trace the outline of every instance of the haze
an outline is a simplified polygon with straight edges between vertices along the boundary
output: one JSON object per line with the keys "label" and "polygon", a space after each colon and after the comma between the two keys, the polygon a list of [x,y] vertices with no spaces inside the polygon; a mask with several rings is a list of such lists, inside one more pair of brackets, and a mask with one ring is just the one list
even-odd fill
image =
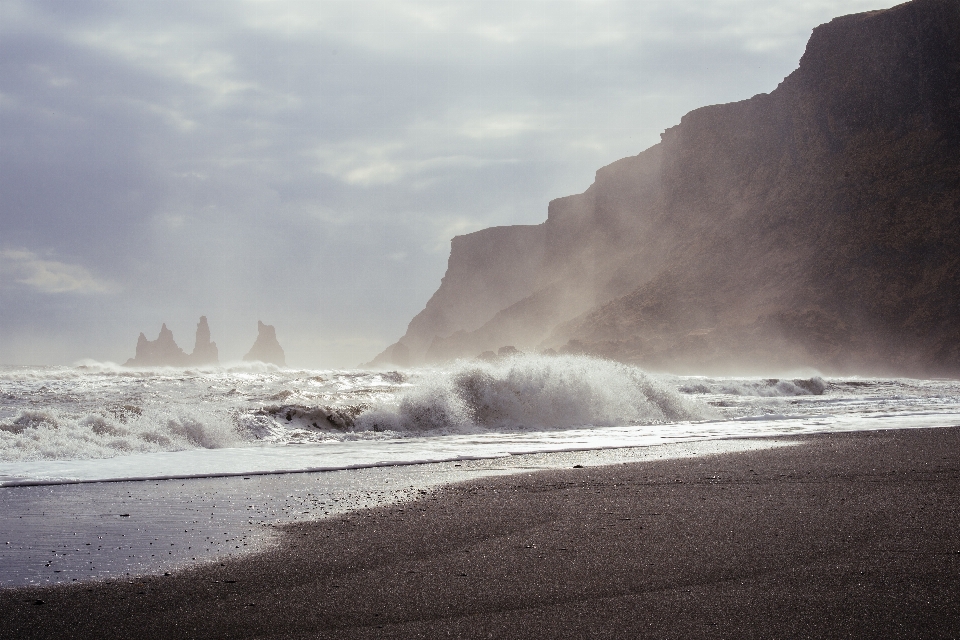
{"label": "haze", "polygon": [[367,360],[398,338],[440,283],[452,236],[495,225],[540,223],[551,199],[585,190],[599,167],[649,147],[690,109],[768,92],[796,66],[812,28],[838,15],[893,6],[893,1],[759,2],[463,2],[32,2],[0,1],[0,364],[68,364],[83,358],[121,362],[132,356],[139,331],[154,339],[163,321],[189,351],[199,315],[207,315],[222,361],[237,360],[251,347],[259,320],[275,325],[290,366],[350,367]]}

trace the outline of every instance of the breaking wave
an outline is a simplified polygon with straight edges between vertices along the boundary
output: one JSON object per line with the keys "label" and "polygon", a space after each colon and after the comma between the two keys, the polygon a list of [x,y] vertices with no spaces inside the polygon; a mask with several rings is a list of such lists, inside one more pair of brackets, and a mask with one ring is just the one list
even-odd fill
{"label": "breaking wave", "polygon": [[675,387],[628,365],[581,356],[517,355],[495,362],[459,362],[447,367],[399,372],[282,370],[259,367],[231,367],[208,370],[182,369],[133,370],[106,363],[85,362],[71,368],[6,368],[0,372],[0,462],[107,458],[138,453],[247,446],[319,443],[332,441],[377,440],[415,436],[511,431],[559,430],[577,427],[667,423],[713,417],[715,410],[699,400],[679,394]]}
{"label": "breaking wave", "polygon": [[125,454],[236,446],[243,440],[232,421],[198,411],[145,412],[135,406],[116,407],[112,412],[90,413],[78,416],[54,409],[22,411],[12,419],[0,421],[0,460],[84,459],[112,457]]}
{"label": "breaking wave", "polygon": [[679,388],[680,392],[687,394],[720,394],[740,396],[773,397],[784,397],[808,395],[822,395],[828,388],[829,384],[817,375],[808,379],[723,380],[717,381],[708,379],[694,383],[685,384]]}
{"label": "breaking wave", "polygon": [[701,403],[685,398],[635,367],[584,356],[556,356],[516,355],[497,362],[461,362],[449,368],[430,372],[393,402],[382,403],[359,415],[354,428],[378,431],[459,433],[476,430],[532,429],[558,429],[574,427],[664,423],[711,417],[710,409]]}

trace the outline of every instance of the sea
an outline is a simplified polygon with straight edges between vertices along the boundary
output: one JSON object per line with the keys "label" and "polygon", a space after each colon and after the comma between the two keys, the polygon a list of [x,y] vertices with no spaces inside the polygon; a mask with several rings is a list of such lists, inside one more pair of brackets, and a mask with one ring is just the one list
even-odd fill
{"label": "sea", "polygon": [[362,514],[369,506],[402,505],[452,482],[479,482],[485,476],[705,455],[800,444],[794,435],[829,432],[960,426],[960,380],[820,376],[810,370],[775,378],[682,376],[649,373],[633,366],[581,356],[515,355],[494,361],[462,361],[444,366],[392,371],[286,369],[251,363],[200,369],[138,369],[91,361],[68,366],[4,366],[0,375],[0,589],[103,580],[151,580],[192,565],[227,561],[281,544],[286,524]]}
{"label": "sea", "polygon": [[530,453],[648,446],[668,442],[826,432],[960,425],[960,380],[818,376],[811,372],[779,378],[677,376],[649,373],[630,365],[583,356],[519,354],[496,361],[461,361],[445,366],[391,371],[283,369],[259,363],[196,369],[133,369],[109,363],[82,362],[72,366],[0,366],[0,487],[127,480],[170,479],[335,470],[502,457]]}

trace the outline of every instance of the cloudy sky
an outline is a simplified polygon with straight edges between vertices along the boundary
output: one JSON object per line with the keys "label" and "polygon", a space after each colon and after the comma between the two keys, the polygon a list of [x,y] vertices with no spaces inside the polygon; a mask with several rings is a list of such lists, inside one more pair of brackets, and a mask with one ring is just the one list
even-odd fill
{"label": "cloudy sky", "polygon": [[796,66],[812,28],[838,15],[893,6],[889,0],[629,0],[443,1],[89,0],[0,0],[0,364],[69,364],[84,358],[121,362],[132,356],[139,331],[154,339],[165,321],[183,348],[191,351],[197,318],[206,314],[223,360],[238,360],[253,343],[258,318],[274,326],[293,366],[354,367],[397,339],[440,283],[453,236],[493,225],[541,223],[550,199],[586,190],[597,168],[658,143],[659,133],[698,106],[740,100],[772,89]]}

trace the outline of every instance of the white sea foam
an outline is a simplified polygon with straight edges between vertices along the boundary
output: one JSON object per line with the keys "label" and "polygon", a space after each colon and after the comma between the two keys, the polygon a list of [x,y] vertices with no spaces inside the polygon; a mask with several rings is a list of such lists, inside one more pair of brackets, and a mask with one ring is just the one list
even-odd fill
{"label": "white sea foam", "polygon": [[108,363],[85,362],[73,367],[0,367],[0,484],[36,479],[135,477],[141,468],[150,477],[330,468],[501,455],[512,452],[643,445],[671,439],[691,439],[833,430],[960,424],[960,382],[947,380],[866,379],[751,379],[655,376],[628,365],[577,356],[518,355],[495,362],[461,362],[443,367],[396,372],[289,370],[248,364],[206,369],[131,369]]}
{"label": "white sea foam", "polygon": [[828,384],[821,376],[814,376],[808,379],[797,379],[723,380],[701,379],[682,385],[679,390],[684,393],[691,394],[722,394],[740,396],[775,397],[783,397],[813,395],[821,395],[828,389]]}
{"label": "white sea foam", "polygon": [[367,430],[424,433],[461,433],[482,430],[521,430],[662,423],[705,418],[716,415],[705,404],[690,400],[635,367],[583,356],[553,356],[517,355],[494,362],[463,362],[422,375],[413,387],[361,414],[355,421],[356,428]]}
{"label": "white sea foam", "polygon": [[715,416],[706,404],[679,394],[674,388],[632,366],[580,356],[519,355],[496,362],[461,362],[448,367],[397,372],[280,370],[276,367],[244,364],[210,369],[134,369],[86,360],[74,367],[0,368],[0,461],[108,458],[127,454],[274,444],[377,440],[412,436],[561,429],[575,427],[667,423]]}
{"label": "white sea foam", "polygon": [[165,410],[155,406],[145,411],[132,406],[118,408],[114,412],[72,414],[62,409],[31,409],[22,411],[12,419],[0,421],[0,460],[44,460],[106,458],[127,454],[204,448],[211,449],[240,445],[243,440],[234,423],[227,417],[205,412],[202,407],[190,408],[178,407]]}

